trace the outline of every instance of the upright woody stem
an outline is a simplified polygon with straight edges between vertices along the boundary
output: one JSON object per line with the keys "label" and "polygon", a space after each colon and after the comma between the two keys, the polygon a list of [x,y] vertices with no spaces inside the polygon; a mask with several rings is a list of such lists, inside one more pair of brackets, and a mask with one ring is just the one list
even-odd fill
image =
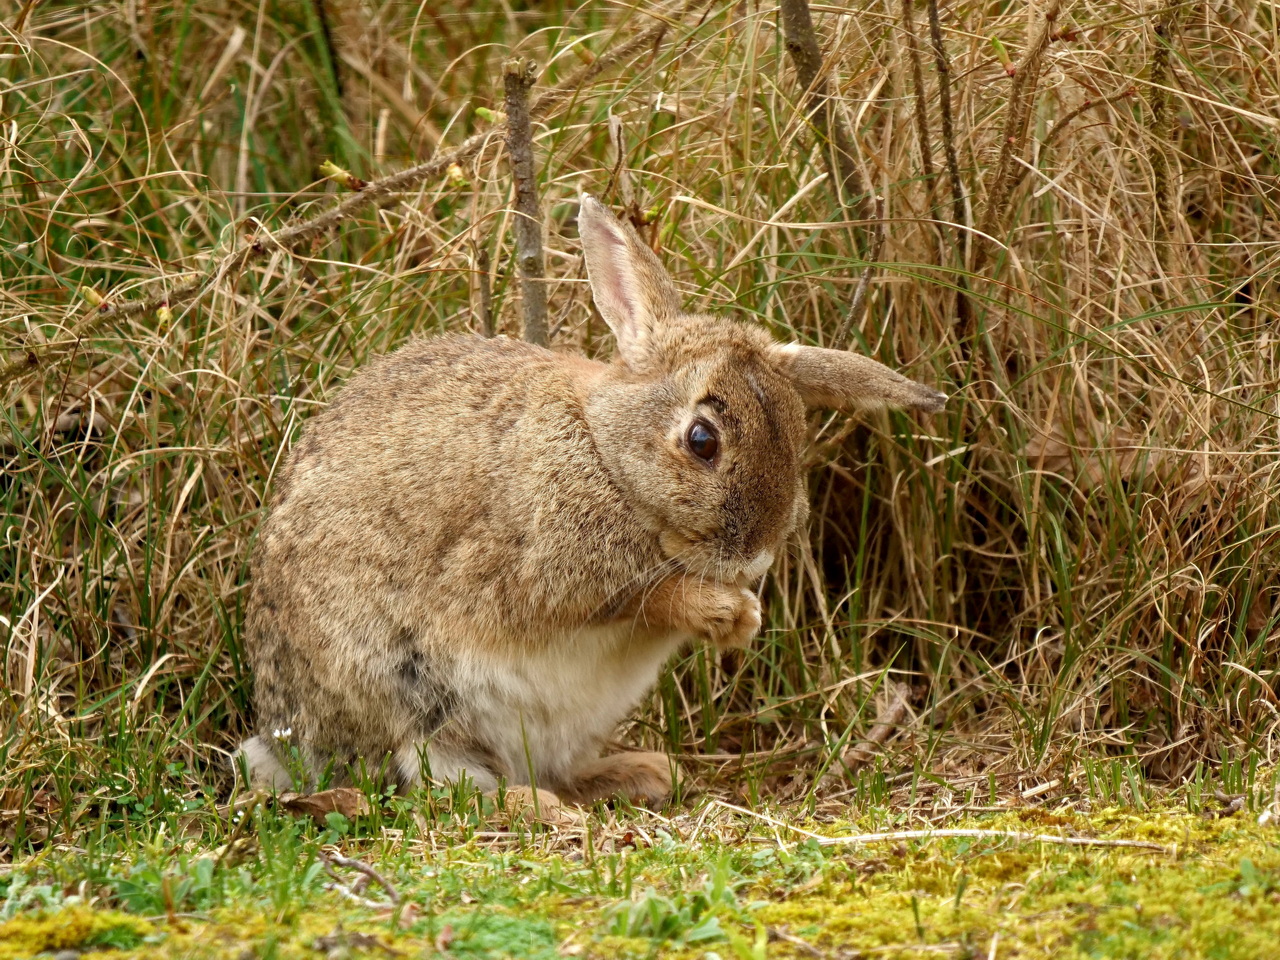
{"label": "upright woody stem", "polygon": [[515,214],[516,261],[520,280],[524,319],[524,340],[540,346],[548,345],[546,289],[542,215],[538,198],[532,141],[529,94],[538,72],[537,63],[513,57],[504,63],[505,109],[507,116],[507,146],[515,189]]}

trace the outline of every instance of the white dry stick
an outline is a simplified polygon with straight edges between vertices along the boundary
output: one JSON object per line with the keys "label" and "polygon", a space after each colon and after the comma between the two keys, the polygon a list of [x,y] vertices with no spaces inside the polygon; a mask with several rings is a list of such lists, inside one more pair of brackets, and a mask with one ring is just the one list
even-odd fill
{"label": "white dry stick", "polygon": [[1175,855],[1178,848],[1145,841],[1055,835],[977,828],[929,829],[860,834],[830,837],[815,833],[766,815],[724,801],[714,800],[717,805],[736,812],[791,831],[816,841],[821,846],[836,846],[953,838],[1008,840],[1020,843],[1034,842],[1073,846],[1136,849]]}
{"label": "white dry stick", "polygon": [[[370,865],[360,860],[343,856],[330,849],[322,849],[320,853],[324,869],[334,881],[325,886],[364,906],[374,907],[397,906],[400,902],[400,895],[393,885]],[[376,902],[361,896],[362,885],[359,880],[376,882],[386,893],[390,904]],[[341,878],[332,867],[342,867],[354,871],[363,876],[349,887],[344,884]]]}

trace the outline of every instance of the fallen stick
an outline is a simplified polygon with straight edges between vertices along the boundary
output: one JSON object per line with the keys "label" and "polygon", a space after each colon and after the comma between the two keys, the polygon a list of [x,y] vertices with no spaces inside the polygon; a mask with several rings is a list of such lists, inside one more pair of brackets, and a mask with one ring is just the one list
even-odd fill
{"label": "fallen stick", "polygon": [[363,897],[355,884],[348,887],[332,867],[337,866],[352,870],[360,874],[365,878],[378,884],[387,894],[390,906],[398,906],[401,898],[395,887],[374,868],[363,861],[343,856],[330,850],[321,850],[321,856],[325,871],[334,880],[332,884],[326,885],[329,889],[333,889],[353,900],[368,906],[386,906]]}
{"label": "fallen stick", "polygon": [[1052,835],[999,830],[954,828],[935,830],[915,830],[862,834],[837,837],[817,837],[819,845],[826,846],[879,843],[918,839],[924,840],[945,838],[1003,839],[1023,843],[1036,842],[1074,846],[1127,848],[1147,850],[1169,854],[1176,854],[1176,848],[1145,841]]}
{"label": "fallen stick", "polygon": [[860,834],[832,837],[815,833],[766,815],[720,800],[713,800],[717,805],[802,835],[817,842],[821,846],[835,846],[952,838],[1001,839],[1023,843],[1034,842],[1076,846],[1141,849],[1174,855],[1177,848],[1145,841],[1052,835],[977,828],[929,829]]}

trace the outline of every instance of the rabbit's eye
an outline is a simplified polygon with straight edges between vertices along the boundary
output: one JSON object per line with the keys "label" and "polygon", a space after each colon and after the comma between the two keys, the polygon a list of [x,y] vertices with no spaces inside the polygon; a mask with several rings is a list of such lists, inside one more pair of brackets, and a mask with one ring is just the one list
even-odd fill
{"label": "rabbit's eye", "polygon": [[713,462],[718,452],[719,440],[715,428],[710,424],[701,420],[695,420],[688,429],[686,438],[690,450],[700,459],[708,463]]}

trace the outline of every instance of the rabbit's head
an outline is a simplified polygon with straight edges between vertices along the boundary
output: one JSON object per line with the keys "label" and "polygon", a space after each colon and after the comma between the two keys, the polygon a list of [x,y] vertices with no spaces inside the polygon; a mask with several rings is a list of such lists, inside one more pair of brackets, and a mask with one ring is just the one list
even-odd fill
{"label": "rabbit's head", "polygon": [[937,411],[946,396],[914,382],[870,359],[846,352],[778,343],[758,326],[712,316],[685,314],[675,285],[651,249],[597,200],[583,195],[579,225],[593,299],[616,338],[618,363],[592,390],[586,407],[593,437],[612,479],[655,528],[665,555],[718,580],[753,579],[767,571],[775,552],[807,512],[801,467],[806,432],[805,405],[847,409],[892,406]]}

